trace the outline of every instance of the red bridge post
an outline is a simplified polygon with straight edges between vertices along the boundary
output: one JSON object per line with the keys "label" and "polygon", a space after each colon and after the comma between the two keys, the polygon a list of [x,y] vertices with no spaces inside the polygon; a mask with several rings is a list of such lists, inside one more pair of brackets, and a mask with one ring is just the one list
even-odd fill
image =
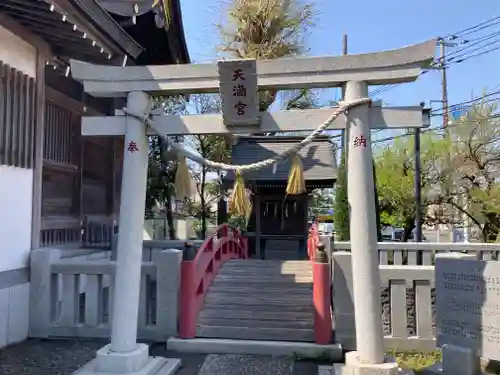
{"label": "red bridge post", "polygon": [[331,282],[330,267],[324,244],[318,242],[315,254],[313,268],[313,293],[314,315],[314,330],[315,342],[316,344],[325,345],[330,344],[332,339],[332,321],[330,308],[331,290]]}
{"label": "red bridge post", "polygon": [[180,320],[179,321],[179,336],[184,339],[194,338],[196,333],[196,329],[197,311],[195,307],[196,289],[196,264],[194,260],[197,254],[195,245],[190,242],[186,242],[183,254],[183,259],[181,263],[181,279],[180,284],[179,307]]}

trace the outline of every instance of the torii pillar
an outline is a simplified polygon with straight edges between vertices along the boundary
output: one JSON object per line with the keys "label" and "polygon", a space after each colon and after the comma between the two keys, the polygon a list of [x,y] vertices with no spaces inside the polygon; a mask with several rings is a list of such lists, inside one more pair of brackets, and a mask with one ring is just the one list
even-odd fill
{"label": "torii pillar", "polygon": [[[376,210],[374,188],[372,160],[373,155],[371,146],[369,116],[369,105],[363,105],[349,110],[347,114],[347,127],[349,136],[348,153],[348,200],[350,208],[351,255],[352,263],[354,311],[355,315],[357,354],[363,363],[378,364],[384,363],[383,331],[380,300],[381,285],[379,271],[376,219]],[[346,102],[368,97],[368,88],[365,82],[352,82],[347,82],[345,98]]]}
{"label": "torii pillar", "polygon": [[[143,232],[147,179],[149,147],[146,126],[142,121],[132,116],[127,116],[125,124],[125,136],[121,194],[119,221],[120,230],[118,235],[117,254],[114,283],[112,327],[111,332],[111,343],[98,350],[96,358],[79,371],[77,375],[116,374],[153,375],[166,375],[174,373],[180,364],[180,360],[149,356],[149,345],[137,343],[137,328],[140,292],[143,244]],[[127,94],[127,107],[136,113],[145,113],[151,104],[149,95],[138,90]]]}

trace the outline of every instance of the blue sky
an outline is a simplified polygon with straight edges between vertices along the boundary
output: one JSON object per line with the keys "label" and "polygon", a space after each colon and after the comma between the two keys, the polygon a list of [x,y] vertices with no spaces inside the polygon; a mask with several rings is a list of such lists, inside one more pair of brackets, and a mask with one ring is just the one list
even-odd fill
{"label": "blue sky", "polygon": [[[480,0],[476,2],[461,0],[408,0],[352,1],[340,2],[332,0],[308,0],[314,5],[317,15],[306,41],[310,51],[307,55],[340,55],[342,34],[347,33],[349,38],[348,47],[349,53],[364,53],[397,48],[413,44],[461,30],[500,14],[500,0]],[[181,0],[184,26],[188,45],[192,61],[197,63],[217,60],[216,47],[219,41],[219,35],[214,25],[226,16],[221,10],[229,0],[215,1]],[[500,87],[500,50],[451,66],[448,70],[449,105],[469,100],[473,92],[477,95],[485,88],[491,90]],[[418,105],[421,101],[440,100],[440,73],[435,70],[422,76],[418,82],[401,85],[381,93],[380,98],[388,105]],[[321,94],[321,98],[326,100],[335,99],[335,91],[329,90]],[[498,25],[487,32],[500,29]]]}

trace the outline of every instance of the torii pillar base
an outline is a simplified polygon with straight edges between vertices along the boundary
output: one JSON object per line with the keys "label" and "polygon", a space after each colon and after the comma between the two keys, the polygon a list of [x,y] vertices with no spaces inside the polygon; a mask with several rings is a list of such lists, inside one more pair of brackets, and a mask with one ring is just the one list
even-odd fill
{"label": "torii pillar base", "polygon": [[414,372],[406,372],[401,369],[393,358],[386,358],[384,363],[379,364],[363,363],[360,358],[358,352],[355,351],[346,353],[345,360],[345,364],[334,364],[330,371],[324,369],[317,374],[321,375],[395,375],[410,375]]}
{"label": "torii pillar base", "polygon": [[138,344],[135,351],[124,353],[112,352],[109,345],[107,345],[97,351],[97,357],[73,374],[76,375],[115,375],[119,374],[132,375],[170,375],[175,373],[181,365],[181,359],[174,359],[159,357],[149,357],[149,346],[145,344]]}

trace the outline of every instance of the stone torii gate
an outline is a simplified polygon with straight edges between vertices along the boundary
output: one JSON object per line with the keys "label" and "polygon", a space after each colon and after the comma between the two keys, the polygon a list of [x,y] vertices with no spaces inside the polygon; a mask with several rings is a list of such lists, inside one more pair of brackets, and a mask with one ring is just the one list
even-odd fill
{"label": "stone torii gate", "polygon": [[[149,113],[151,94],[173,95],[218,92],[222,83],[219,79],[216,63],[181,65],[130,67],[97,66],[77,61],[71,61],[72,77],[83,83],[86,92],[96,97],[127,98],[127,111],[117,110],[115,116],[103,117],[83,117],[82,122],[82,136],[125,136],[125,142],[118,244],[112,326],[111,343],[98,351],[96,359],[83,368],[79,375],[102,373],[143,374],[167,374],[174,371],[175,364],[165,366],[166,359],[148,357],[148,346],[136,343],[140,282],[142,238],[148,159],[148,146],[147,135],[228,134],[301,131],[312,130],[329,118],[335,109],[330,108],[268,112],[260,113],[258,122],[230,126],[219,114],[187,116],[166,115],[158,111]],[[420,105],[412,107],[385,107],[363,104],[351,109],[333,121],[329,129],[349,128],[348,169],[348,194],[351,211],[350,228],[355,235],[351,241],[357,351],[346,355],[346,367],[356,373],[397,374],[397,364],[385,360],[380,304],[380,291],[370,129],[426,127],[430,124],[428,114],[424,114]],[[431,40],[417,45],[385,52],[334,57],[291,58],[256,62],[256,85],[259,90],[272,89],[322,88],[346,86],[345,102],[368,98],[368,86],[411,82],[416,80],[424,69],[434,60],[436,41]],[[127,114],[150,114],[148,121]],[[193,155],[187,156],[199,160]]]}

